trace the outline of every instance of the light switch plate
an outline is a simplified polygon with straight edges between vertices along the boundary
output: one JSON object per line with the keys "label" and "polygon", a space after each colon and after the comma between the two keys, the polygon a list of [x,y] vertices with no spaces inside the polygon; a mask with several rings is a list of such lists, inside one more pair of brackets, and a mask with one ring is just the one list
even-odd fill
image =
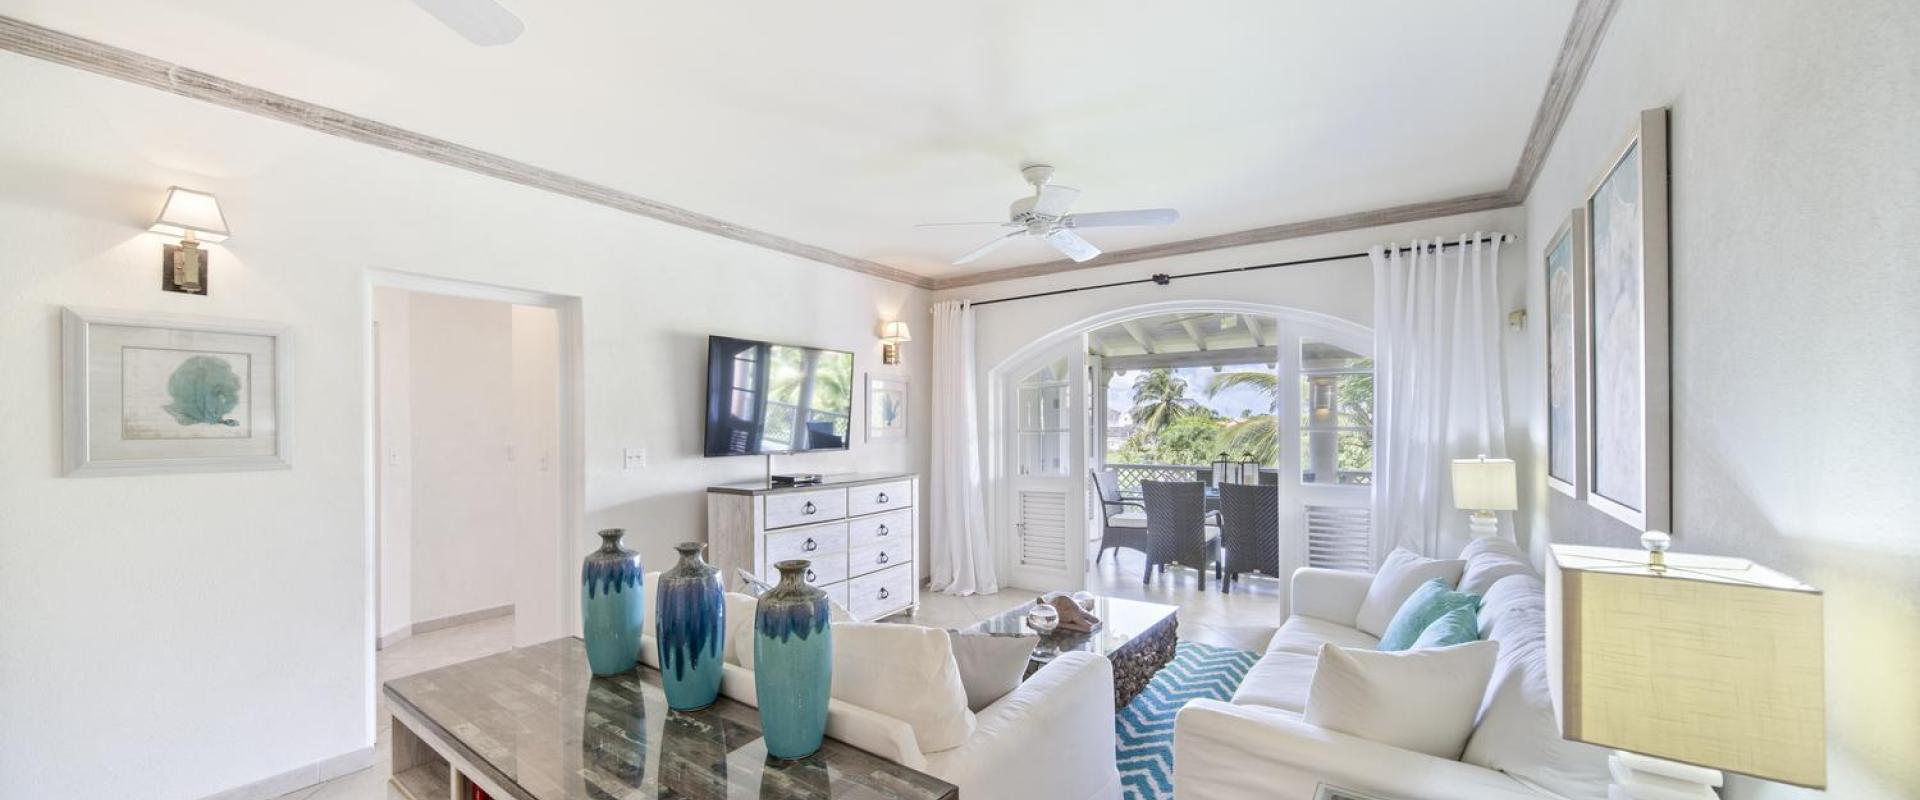
{"label": "light switch plate", "polygon": [[647,450],[643,448],[634,448],[630,447],[623,450],[623,469],[630,471],[644,469],[647,465]]}

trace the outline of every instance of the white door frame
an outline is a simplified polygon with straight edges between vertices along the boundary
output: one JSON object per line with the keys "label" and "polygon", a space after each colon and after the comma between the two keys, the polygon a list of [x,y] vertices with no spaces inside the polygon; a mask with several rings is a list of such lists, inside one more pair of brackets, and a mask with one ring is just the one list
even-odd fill
{"label": "white door frame", "polygon": [[[1008,392],[1020,377],[1019,369],[1076,337],[1084,344],[1084,335],[1093,330],[1126,321],[1175,313],[1202,312],[1236,313],[1267,317],[1278,321],[1277,342],[1283,352],[1291,341],[1296,350],[1291,357],[1298,361],[1297,340],[1302,330],[1358,352],[1372,353],[1372,329],[1339,317],[1286,306],[1237,300],[1201,298],[1153,302],[1104,311],[1054,329],[1008,355],[987,372],[985,403],[987,417],[983,439],[986,444],[987,518],[997,525],[1012,517],[1009,471],[1010,456],[1004,444],[1011,421],[1006,418]],[[1001,574],[1010,574],[1013,532],[1002,527],[995,537],[1000,542]],[[1281,414],[1292,408],[1297,420],[1297,400],[1290,406],[1286,399],[1298,391],[1281,387]],[[1283,558],[1300,559],[1293,549],[1304,549],[1304,541],[1283,549]],[[1086,470],[1076,471],[1080,494],[1085,495]],[[1084,414],[1075,413],[1076,426],[1085,427]]]}
{"label": "white door frame", "polygon": [[[556,576],[558,618],[532,624],[552,630],[555,637],[580,630],[580,607],[577,598],[577,563],[585,555],[583,401],[581,310],[579,297],[382,269],[367,269],[363,297],[363,346],[366,390],[364,415],[367,432],[364,441],[366,515],[364,541],[371,559],[377,550],[379,452],[376,447],[378,410],[374,391],[378,368],[372,324],[374,289],[382,288],[554,309],[559,327],[557,364],[561,375],[558,391],[560,537],[552,544],[553,569]],[[370,602],[366,618],[367,642],[376,642],[378,608]],[[370,572],[365,596],[373,601],[380,576],[377,569]],[[370,655],[366,666],[368,684],[374,682],[374,663]]]}

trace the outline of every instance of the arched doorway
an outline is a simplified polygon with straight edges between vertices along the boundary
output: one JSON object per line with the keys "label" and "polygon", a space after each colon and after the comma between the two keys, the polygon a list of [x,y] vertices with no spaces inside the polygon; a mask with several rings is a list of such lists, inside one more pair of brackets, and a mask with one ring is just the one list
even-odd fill
{"label": "arched doorway", "polygon": [[[983,404],[989,515],[1000,549],[1002,571],[1008,585],[1039,589],[1082,586],[1104,519],[1090,479],[1096,471],[1113,467],[1123,490],[1136,488],[1140,479],[1215,481],[1211,463],[1128,464],[1115,461],[1114,423],[1132,427],[1131,410],[1112,407],[1130,399],[1113,378],[1180,371],[1189,386],[1227,369],[1244,374],[1238,382],[1265,390],[1270,409],[1214,409],[1195,403],[1223,432],[1256,433],[1269,447],[1243,481],[1273,485],[1280,498],[1280,575],[1304,564],[1365,566],[1370,539],[1371,473],[1371,330],[1350,321],[1285,306],[1241,301],[1197,299],[1146,304],[1102,312],[1060,327],[1017,350],[988,370]],[[1188,446],[1184,458],[1198,461],[1198,451]]]}

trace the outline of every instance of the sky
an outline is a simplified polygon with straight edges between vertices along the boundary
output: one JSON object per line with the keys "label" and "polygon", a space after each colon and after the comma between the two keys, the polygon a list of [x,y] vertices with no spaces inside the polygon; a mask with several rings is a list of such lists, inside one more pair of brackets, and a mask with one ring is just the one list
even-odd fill
{"label": "sky", "polygon": [[[1211,367],[1175,368],[1174,373],[1188,383],[1188,396],[1224,416],[1238,418],[1244,410],[1257,414],[1269,411],[1269,403],[1258,391],[1245,387],[1237,387],[1223,392],[1210,401],[1205,393],[1215,374]],[[1107,391],[1108,409],[1123,412],[1132,407],[1132,382],[1144,373],[1133,369],[1124,376],[1116,376],[1110,381]],[[1222,372],[1268,370],[1265,364],[1222,367]]]}

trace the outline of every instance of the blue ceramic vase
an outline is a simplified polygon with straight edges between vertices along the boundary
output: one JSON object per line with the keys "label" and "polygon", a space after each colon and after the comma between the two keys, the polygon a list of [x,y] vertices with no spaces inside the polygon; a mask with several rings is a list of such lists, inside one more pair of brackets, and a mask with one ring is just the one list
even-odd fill
{"label": "blue ceramic vase", "polygon": [[763,736],[769,756],[790,760],[808,757],[820,749],[830,700],[832,653],[827,593],[808,584],[803,577],[811,562],[804,560],[790,560],[775,563],[781,578],[776,586],[759,597],[756,607],[754,648],[756,690]]}
{"label": "blue ceramic vase", "polygon": [[602,546],[583,561],[581,598],[584,639],[590,667],[595,675],[612,675],[632,670],[637,663],[642,629],[644,605],[642,562],[638,554],[621,546],[624,529],[599,530]]}
{"label": "blue ceramic vase", "polygon": [[675,545],[680,559],[674,568],[659,576],[655,611],[658,660],[669,709],[694,711],[715,703],[721,683],[725,620],[724,588],[717,569],[705,563],[701,556],[702,545],[695,541]]}

